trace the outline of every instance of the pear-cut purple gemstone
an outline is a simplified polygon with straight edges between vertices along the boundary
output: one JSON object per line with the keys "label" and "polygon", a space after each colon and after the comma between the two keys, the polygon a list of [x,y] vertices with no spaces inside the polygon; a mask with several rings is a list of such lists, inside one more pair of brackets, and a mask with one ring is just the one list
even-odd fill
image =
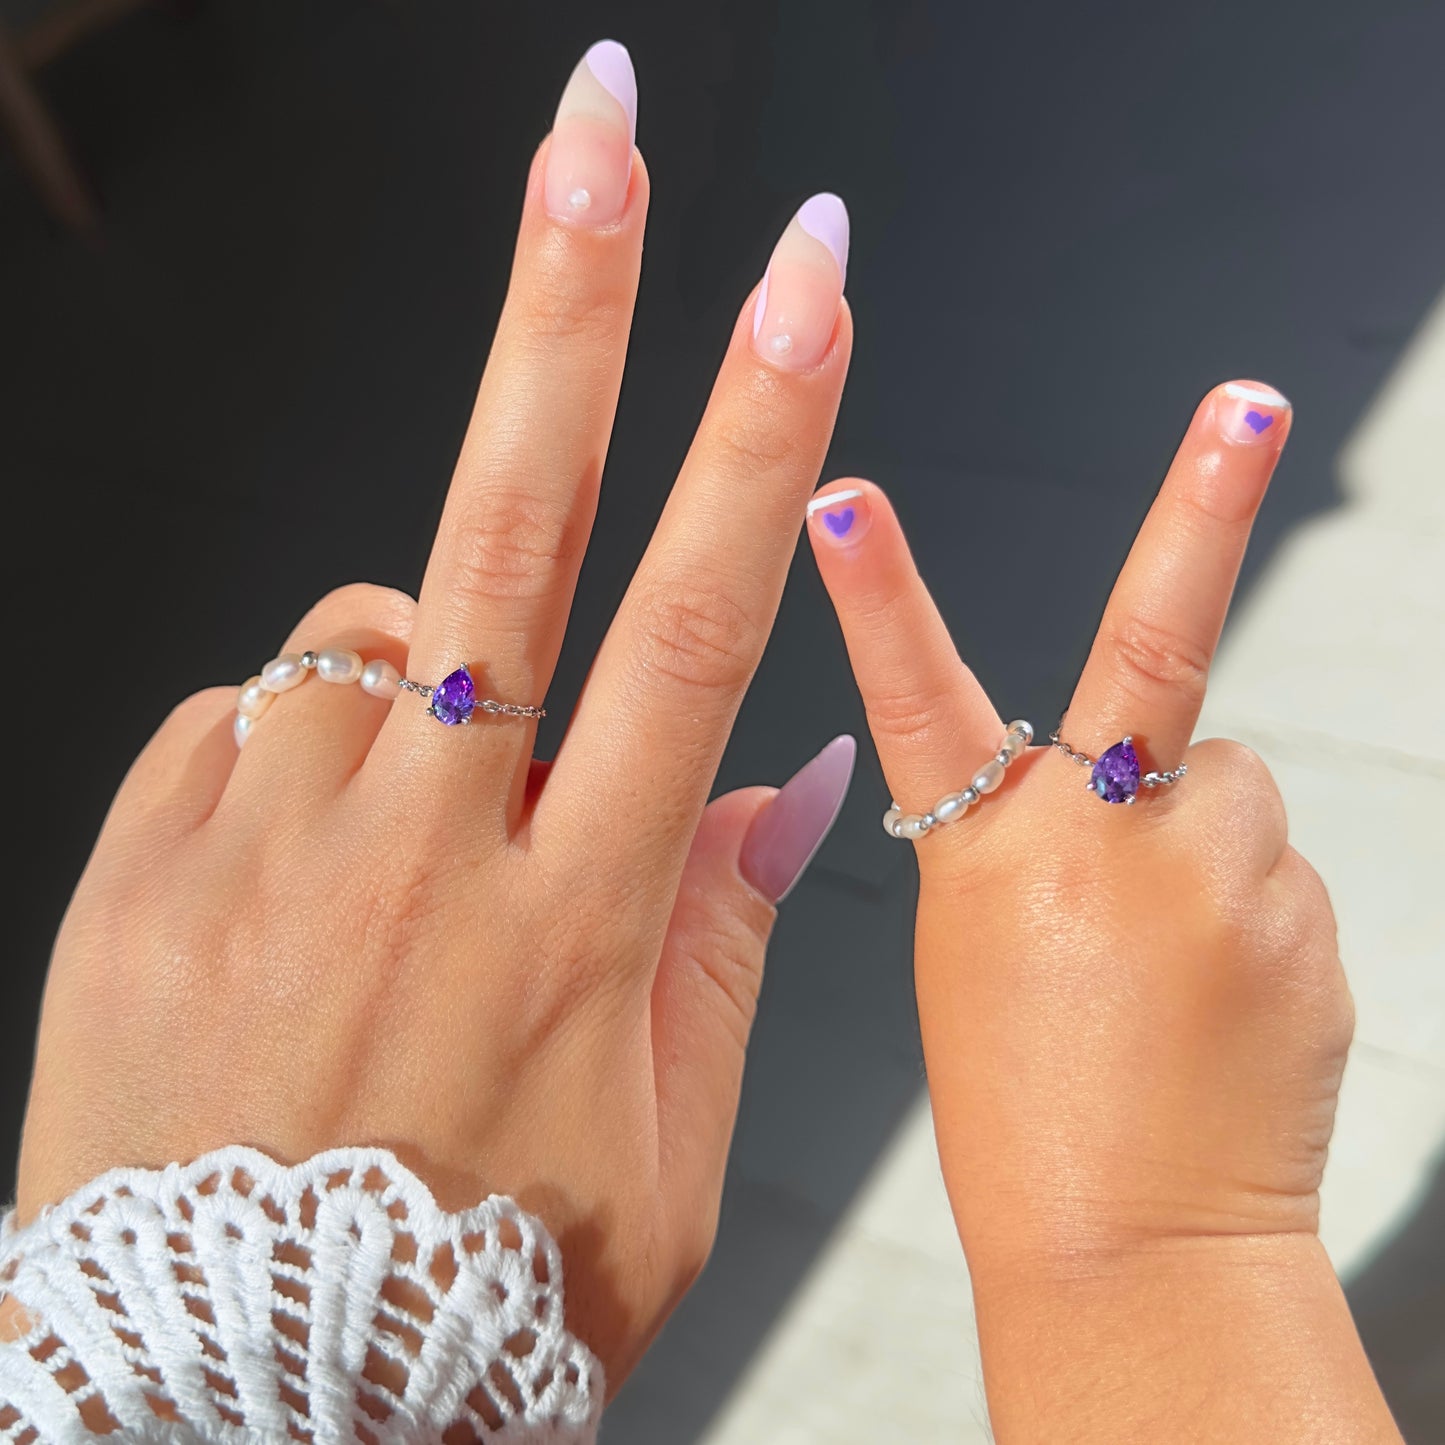
{"label": "pear-cut purple gemstone", "polygon": [[1127,803],[1135,797],[1140,784],[1140,763],[1131,741],[1127,739],[1105,751],[1094,764],[1090,778],[1090,787],[1104,802],[1113,804]]}
{"label": "pear-cut purple gemstone", "polygon": [[449,726],[467,722],[473,713],[475,705],[475,691],[473,679],[466,667],[461,667],[449,675],[435,689],[431,697],[431,713],[442,723]]}

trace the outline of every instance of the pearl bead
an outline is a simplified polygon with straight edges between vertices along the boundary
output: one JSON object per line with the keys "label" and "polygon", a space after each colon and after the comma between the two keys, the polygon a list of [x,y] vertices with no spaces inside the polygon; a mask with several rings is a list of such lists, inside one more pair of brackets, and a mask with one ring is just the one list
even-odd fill
{"label": "pearl bead", "polygon": [[233,721],[233,735],[238,749],[244,745],[254,725],[254,719],[238,712]]}
{"label": "pearl bead", "polygon": [[1032,742],[1034,735],[1034,729],[1028,721],[1020,719],[1008,723],[1007,732],[1022,737],[1026,745]]}
{"label": "pearl bead", "polygon": [[897,837],[916,840],[926,835],[930,827],[921,815],[905,815],[899,820]]}
{"label": "pearl bead", "polygon": [[933,814],[939,823],[948,823],[963,815],[969,806],[969,801],[963,792],[955,792],[944,797],[933,807]]}
{"label": "pearl bead", "polygon": [[884,829],[890,836],[897,837],[898,835],[896,831],[897,825],[902,815],[900,810],[895,806],[887,810],[883,816],[882,824]]}
{"label": "pearl bead", "polygon": [[281,693],[292,689],[304,681],[307,675],[301,656],[295,653],[285,653],[270,661],[264,666],[260,675],[262,686],[271,693]]}
{"label": "pearl bead", "polygon": [[241,688],[238,695],[237,712],[248,719],[256,719],[262,716],[274,700],[275,694],[265,689],[259,676],[253,676]]}
{"label": "pearl bead", "polygon": [[363,661],[359,654],[349,650],[333,648],[321,651],[317,656],[316,671],[321,680],[328,683],[347,684],[357,681],[360,677],[363,669]]}
{"label": "pearl bead", "polygon": [[994,759],[983,765],[972,778],[971,785],[979,794],[988,794],[995,790],[1004,778],[1004,766]]}
{"label": "pearl bead", "polygon": [[1000,756],[1006,758],[1006,762],[1010,762],[1020,756],[1027,749],[1027,741],[1019,734],[1010,732],[1000,746]]}
{"label": "pearl bead", "polygon": [[387,699],[395,698],[399,693],[400,673],[391,663],[383,659],[375,659],[366,664],[360,676],[360,684],[363,690],[372,695]]}

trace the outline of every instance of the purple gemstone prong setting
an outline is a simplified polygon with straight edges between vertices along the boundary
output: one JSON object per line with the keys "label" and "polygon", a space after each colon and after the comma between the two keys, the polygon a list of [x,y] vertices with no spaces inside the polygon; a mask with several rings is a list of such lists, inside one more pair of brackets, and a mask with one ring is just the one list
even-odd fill
{"label": "purple gemstone prong setting", "polygon": [[546,717],[545,709],[541,707],[517,705],[488,698],[478,699],[475,694],[475,683],[469,668],[462,664],[437,685],[422,684],[403,677],[398,682],[399,690],[413,692],[430,701],[425,713],[446,726],[471,725],[477,710],[488,715],[535,719]]}
{"label": "purple gemstone prong setting", "polygon": [[1073,761],[1091,770],[1084,786],[1106,803],[1132,806],[1137,803],[1140,788],[1151,789],[1172,785],[1186,775],[1188,766],[1182,763],[1174,770],[1143,772],[1130,734],[1095,758],[1074,748],[1061,738],[1062,720],[1059,728],[1050,734],[1049,742]]}
{"label": "purple gemstone prong setting", "polygon": [[1004,738],[995,752],[975,773],[967,786],[938,800],[928,812],[921,814],[903,813],[895,800],[882,818],[883,829],[893,838],[917,841],[938,827],[958,821],[984,795],[998,788],[1009,765],[1026,752],[1034,736],[1032,724],[1020,718],[1008,724]]}

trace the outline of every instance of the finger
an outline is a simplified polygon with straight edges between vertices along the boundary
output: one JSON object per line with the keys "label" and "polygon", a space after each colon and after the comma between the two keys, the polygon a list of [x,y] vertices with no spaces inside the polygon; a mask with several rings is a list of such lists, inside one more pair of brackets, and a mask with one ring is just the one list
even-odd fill
{"label": "finger", "polygon": [[[416,680],[434,684],[463,663],[481,670],[475,681],[484,694],[523,704],[539,704],[551,679],[592,521],[618,396],[637,288],[648,194],[646,175],[632,147],[637,92],[628,53],[614,42],[601,42],[579,62],[562,97],[553,133],[532,166],[507,298],[424,579],[410,665]],[[484,751],[500,749],[515,756],[519,797],[534,730],[510,721],[488,729]],[[431,739],[443,745],[429,750],[455,776],[455,739]],[[485,773],[495,778],[495,751]]]}
{"label": "finger", "polygon": [[1202,401],[1116,583],[1069,709],[1062,736],[1075,748],[1093,756],[1130,735],[1145,771],[1175,769],[1184,754],[1204,699],[1207,677],[1251,529],[1291,425],[1291,408],[1284,396],[1256,382],[1232,382],[1217,388]]}
{"label": "finger", "polygon": [[653,883],[658,899],[671,899],[734,716],[766,643],[793,552],[797,530],[831,435],[847,365],[852,330],[842,298],[848,227],[846,211],[837,197],[816,197],[800,210],[779,242],[760,288],[740,317],[709,405],[659,525],[596,660],[533,823],[541,837],[551,816],[561,816],[579,837],[599,837],[626,816],[641,820],[625,841],[629,863]]}
{"label": "finger", "polygon": [[663,1159],[679,1184],[662,1192],[677,1201],[685,1224],[702,1228],[701,1251],[710,1246],[713,1220],[735,1116],[747,1042],[761,981],[765,952],[777,905],[792,890],[831,828],[846,796],[856,754],[856,741],[845,735],[832,741],[779,791],[751,787],[714,800],[705,810],[685,866],[652,995],[655,1062]]}
{"label": "finger", "polygon": [[[370,584],[353,584],[336,589],[318,601],[292,630],[281,653],[242,688],[241,704],[256,713],[243,736],[244,753],[235,768],[234,785],[240,791],[283,788],[316,798],[337,792],[363,765],[393,703],[370,689],[381,684],[356,676],[341,684],[332,679],[351,675],[323,665],[349,657],[352,675],[361,673],[366,664],[385,664],[394,678],[406,668],[416,603],[401,591]],[[264,680],[275,678],[278,662],[295,683],[283,691],[271,691]],[[322,665],[308,672],[297,665],[307,651],[319,654]]]}
{"label": "finger", "polygon": [[1288,823],[1283,797],[1265,761],[1249,747],[1231,740],[1213,737],[1192,745],[1186,754],[1190,773],[1189,785],[1177,794],[1179,807],[1187,809],[1194,823],[1192,830],[1213,853],[1220,875],[1242,876],[1253,881],[1268,875],[1288,848]]}
{"label": "finger", "polygon": [[237,757],[233,731],[237,691],[230,685],[210,688],[188,697],[172,711],[130,768],[112,804],[104,831],[109,836],[134,823],[170,839],[194,830],[211,816],[226,787]]}
{"label": "finger", "polygon": [[926,813],[944,795],[963,789],[1000,746],[1004,726],[987,694],[962,660],[912,558],[898,519],[882,490],[867,481],[850,479],[829,484],[809,504],[807,530],[822,578],[836,611],[875,743],[893,795],[905,812]]}

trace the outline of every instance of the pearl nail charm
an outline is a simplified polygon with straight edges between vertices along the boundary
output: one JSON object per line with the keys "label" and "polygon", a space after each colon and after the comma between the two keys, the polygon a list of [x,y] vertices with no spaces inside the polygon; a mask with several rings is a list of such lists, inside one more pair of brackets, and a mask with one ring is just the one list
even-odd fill
{"label": "pearl nail charm", "polygon": [[347,684],[357,681],[361,676],[363,669],[363,660],[356,652],[343,649],[326,649],[317,654],[316,671],[322,681],[337,684]]}
{"label": "pearl nail charm", "polygon": [[400,673],[392,664],[383,659],[375,659],[365,664],[360,676],[360,684],[363,690],[371,695],[386,699],[394,699],[400,691]]}

